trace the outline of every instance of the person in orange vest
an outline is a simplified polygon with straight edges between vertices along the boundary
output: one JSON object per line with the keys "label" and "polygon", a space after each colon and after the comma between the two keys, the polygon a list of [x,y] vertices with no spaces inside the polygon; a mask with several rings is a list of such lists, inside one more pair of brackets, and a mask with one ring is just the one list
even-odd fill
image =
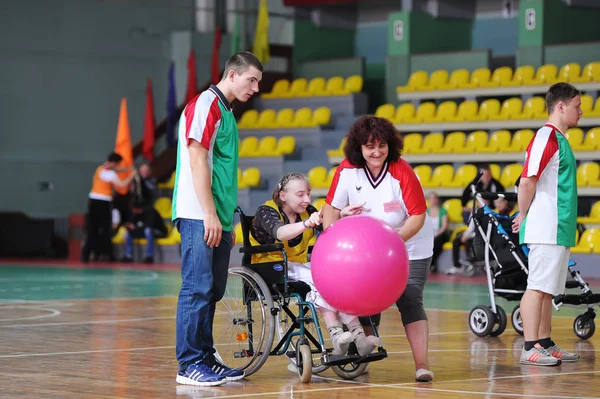
{"label": "person in orange vest", "polygon": [[93,251],[96,259],[102,256],[106,256],[108,260],[112,260],[111,222],[112,224],[111,204],[113,196],[113,190],[114,186],[125,187],[129,185],[135,175],[135,171],[122,181],[116,173],[123,170],[117,168],[119,164],[122,160],[122,156],[114,152],[109,155],[104,163],[96,169],[93,179],[92,187],[89,194],[88,211],[86,223],[87,231],[85,243],[82,250],[81,259],[84,262],[88,262]]}

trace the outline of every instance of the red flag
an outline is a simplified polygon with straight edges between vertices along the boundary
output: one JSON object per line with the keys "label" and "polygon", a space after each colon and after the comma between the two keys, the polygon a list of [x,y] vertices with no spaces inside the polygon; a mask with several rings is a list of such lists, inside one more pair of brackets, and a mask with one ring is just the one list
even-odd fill
{"label": "red flag", "polygon": [[198,89],[196,72],[196,68],[195,55],[193,49],[190,52],[187,65],[188,69],[188,82],[186,94],[185,99],[186,104],[192,100],[198,93]]}
{"label": "red flag", "polygon": [[215,33],[213,50],[212,59],[211,69],[212,73],[212,80],[215,85],[221,80],[220,72],[219,50],[221,43],[221,29],[217,25]]}
{"label": "red flag", "polygon": [[151,79],[147,79],[146,104],[146,111],[144,125],[143,148],[142,152],[144,157],[149,161],[153,160],[153,154],[155,139],[155,119],[153,103],[153,98],[152,83]]}

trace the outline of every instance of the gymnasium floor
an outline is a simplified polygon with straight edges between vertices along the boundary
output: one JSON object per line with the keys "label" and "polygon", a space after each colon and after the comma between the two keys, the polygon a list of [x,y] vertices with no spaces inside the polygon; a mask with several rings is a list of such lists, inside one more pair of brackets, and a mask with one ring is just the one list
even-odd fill
{"label": "gymnasium floor", "polygon": [[[288,371],[286,358],[270,357],[262,368],[248,379],[215,388],[178,386],[175,381],[177,366],[174,355],[176,298],[180,282],[177,265],[160,265],[149,268],[142,265],[83,267],[77,264],[34,264],[2,262],[0,266],[0,398],[198,398],[211,397],[234,398],[256,397],[273,398],[363,398],[367,397],[446,398],[585,398],[600,397],[600,361],[594,356],[600,348],[600,332],[587,341],[578,340],[572,329],[574,317],[582,311],[563,308],[555,314],[553,339],[566,349],[581,353],[582,361],[551,368],[519,366],[518,360],[523,340],[510,326],[499,338],[478,338],[470,331],[467,321],[468,311],[476,304],[490,304],[483,278],[433,276],[427,284],[425,302],[430,322],[430,360],[436,375],[433,384],[415,384],[412,357],[396,309],[385,312],[380,330],[389,358],[371,364],[370,372],[352,381],[343,381],[330,370],[312,378],[309,384],[301,383],[297,375]],[[517,303],[498,301],[509,314]],[[591,288],[600,287],[600,282],[594,281]]]}

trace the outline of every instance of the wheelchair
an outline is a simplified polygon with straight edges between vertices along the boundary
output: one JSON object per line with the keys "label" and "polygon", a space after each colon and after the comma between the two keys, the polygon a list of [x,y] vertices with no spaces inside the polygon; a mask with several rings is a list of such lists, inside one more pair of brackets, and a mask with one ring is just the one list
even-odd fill
{"label": "wheelchair", "polygon": [[[345,379],[353,379],[363,374],[369,362],[381,360],[387,357],[387,352],[380,346],[372,353],[363,357],[359,355],[355,345],[351,344],[347,355],[337,356],[332,354],[332,348],[327,348],[320,328],[324,323],[313,304],[305,300],[306,295],[310,290],[309,286],[302,282],[288,280],[286,254],[281,243],[254,246],[250,244],[253,216],[246,216],[241,208],[237,206],[236,211],[239,215],[242,229],[243,241],[241,266],[230,267],[225,295],[221,301],[217,303],[213,329],[214,342],[218,358],[228,366],[244,370],[247,376],[257,372],[270,356],[286,356],[291,364],[296,368],[302,383],[310,382],[312,375],[320,373],[331,367],[338,376]],[[252,255],[266,252],[282,252],[283,262],[251,263]],[[377,335],[376,326],[371,322],[374,334]],[[276,333],[279,342],[274,345]],[[296,314],[291,310],[297,307]]]}

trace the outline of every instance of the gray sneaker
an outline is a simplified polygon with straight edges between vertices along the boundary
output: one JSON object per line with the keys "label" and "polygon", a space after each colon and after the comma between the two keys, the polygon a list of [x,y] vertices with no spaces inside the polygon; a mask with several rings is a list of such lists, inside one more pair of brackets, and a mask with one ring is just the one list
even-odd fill
{"label": "gray sneaker", "polygon": [[579,360],[581,355],[573,353],[570,353],[562,349],[556,345],[550,347],[545,349],[545,351],[546,351],[554,357],[564,362],[574,362]]}
{"label": "gray sneaker", "polygon": [[526,352],[523,347],[520,359],[520,363],[526,365],[551,366],[557,366],[561,364],[561,360],[554,357],[540,346],[541,347],[534,347]]}

